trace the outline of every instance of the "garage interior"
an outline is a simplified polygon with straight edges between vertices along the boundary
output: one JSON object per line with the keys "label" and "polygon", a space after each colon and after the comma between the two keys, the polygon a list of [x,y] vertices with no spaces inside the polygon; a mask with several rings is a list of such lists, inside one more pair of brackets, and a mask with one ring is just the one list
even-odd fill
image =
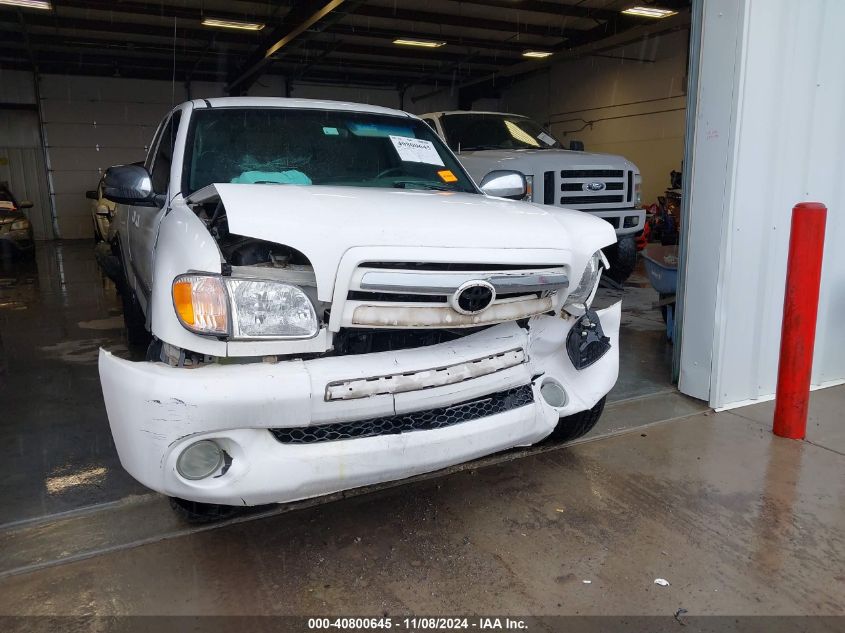
{"label": "garage interior", "polygon": [[[659,1],[668,17],[627,14],[628,0],[308,0],[281,2],[205,0],[51,0],[45,3],[0,3],[0,181],[33,207],[27,211],[37,243],[32,259],[0,259],[0,389],[5,445],[13,448],[4,464],[0,518],[0,615],[420,613],[657,614],[814,614],[842,615],[843,495],[843,431],[835,413],[845,393],[835,385],[813,397],[814,443],[779,444],[767,435],[772,405],[764,403],[730,412],[711,410],[770,393],[768,372],[750,394],[702,392],[680,357],[697,353],[689,321],[668,341],[663,298],[651,285],[643,256],[625,284],[601,287],[597,303],[623,302],[619,378],[596,430],[572,447],[544,445],[497,455],[440,474],[282,507],[263,507],[212,526],[184,526],[169,510],[166,499],[145,489],[121,468],[111,437],[96,368],[99,348],[138,360],[146,353],[126,342],[120,297],[94,258],[92,201],[86,198],[109,166],[143,160],[160,118],[183,100],[239,95],[338,100],[399,108],[414,113],[460,110],[520,113],[541,122],[564,146],[581,141],[585,151],[621,155],[640,167],[643,205],[658,214],[667,196],[689,195],[670,178],[696,152],[688,140],[720,140],[716,124],[692,129],[690,74],[711,71],[698,43],[702,23],[737,12],[724,2]],[[699,207],[686,201],[674,211],[684,242],[687,218],[706,223],[704,197]],[[825,355],[817,384],[836,385],[840,360]],[[701,252],[691,246],[681,283],[703,270]],[[649,578],[642,588],[628,591],[623,581],[638,567]],[[142,580],[163,563],[170,573],[152,590]],[[651,581],[665,575],[679,593],[662,593]],[[695,284],[683,309],[702,314]],[[239,588],[220,587],[220,576],[237,577]],[[768,585],[775,570],[783,579]],[[192,587],[180,597],[180,582]]]}

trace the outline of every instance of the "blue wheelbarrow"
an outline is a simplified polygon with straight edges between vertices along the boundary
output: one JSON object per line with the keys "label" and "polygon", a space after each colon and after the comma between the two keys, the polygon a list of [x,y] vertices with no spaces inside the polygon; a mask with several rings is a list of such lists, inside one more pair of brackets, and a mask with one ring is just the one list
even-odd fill
{"label": "blue wheelbarrow", "polygon": [[650,244],[642,252],[649,281],[659,295],[659,301],[652,305],[660,308],[666,326],[667,339],[674,344],[674,334],[675,306],[677,285],[678,245],[668,245]]}

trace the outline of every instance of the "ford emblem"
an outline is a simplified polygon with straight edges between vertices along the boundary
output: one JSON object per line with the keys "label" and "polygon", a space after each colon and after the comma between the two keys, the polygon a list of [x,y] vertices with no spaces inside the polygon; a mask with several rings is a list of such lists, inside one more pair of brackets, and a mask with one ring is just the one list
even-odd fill
{"label": "ford emblem", "polygon": [[591,191],[595,192],[604,190],[606,186],[604,182],[595,181],[593,182],[586,183],[582,186],[584,191]]}

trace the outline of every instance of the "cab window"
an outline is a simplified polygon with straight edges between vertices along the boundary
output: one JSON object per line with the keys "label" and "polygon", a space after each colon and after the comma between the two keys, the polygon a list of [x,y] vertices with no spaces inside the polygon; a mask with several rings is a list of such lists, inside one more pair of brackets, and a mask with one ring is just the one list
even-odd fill
{"label": "cab window", "polygon": [[175,111],[172,116],[163,129],[159,141],[153,161],[151,175],[153,190],[158,194],[166,194],[169,180],[175,142],[177,132],[181,115],[181,111]]}

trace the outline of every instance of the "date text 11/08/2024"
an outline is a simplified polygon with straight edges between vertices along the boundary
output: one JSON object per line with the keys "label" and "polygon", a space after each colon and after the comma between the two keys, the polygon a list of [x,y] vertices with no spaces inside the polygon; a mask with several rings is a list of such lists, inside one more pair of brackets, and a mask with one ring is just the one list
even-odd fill
{"label": "date text 11/08/2024", "polygon": [[406,617],[402,618],[380,617],[369,618],[363,617],[351,618],[308,618],[308,630],[327,630],[334,629],[358,631],[365,630],[388,630],[393,628],[410,631],[467,630],[475,629],[480,630],[524,630],[528,628],[524,620],[517,618],[481,617],[472,618],[452,617]]}

